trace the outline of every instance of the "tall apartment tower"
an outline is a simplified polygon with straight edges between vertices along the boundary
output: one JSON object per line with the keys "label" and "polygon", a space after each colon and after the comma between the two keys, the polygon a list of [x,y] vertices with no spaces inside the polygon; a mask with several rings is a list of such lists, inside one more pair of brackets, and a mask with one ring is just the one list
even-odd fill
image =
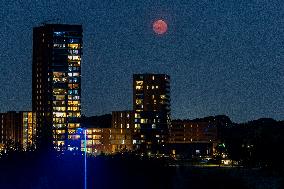
{"label": "tall apartment tower", "polygon": [[133,142],[136,146],[136,149],[147,153],[149,152],[160,153],[164,151],[164,147],[167,142],[168,136],[168,131],[170,124],[170,77],[165,74],[133,74],[133,99],[134,121],[134,138]]}
{"label": "tall apartment tower", "polygon": [[33,112],[36,112],[37,123],[38,147],[43,149],[47,148],[50,149],[53,147],[58,150],[72,150],[78,148],[80,145],[80,136],[76,134],[76,129],[80,127],[81,107],[81,68],[82,46],[82,25],[46,24],[33,29],[33,44],[32,87],[32,104]]}

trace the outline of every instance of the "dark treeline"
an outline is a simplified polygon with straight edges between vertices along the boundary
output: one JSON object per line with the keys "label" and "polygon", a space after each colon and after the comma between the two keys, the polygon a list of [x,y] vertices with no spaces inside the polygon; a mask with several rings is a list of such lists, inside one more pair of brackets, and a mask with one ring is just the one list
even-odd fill
{"label": "dark treeline", "polygon": [[272,119],[268,118],[262,118],[257,120],[239,124],[232,124],[227,127],[223,127],[220,129],[221,135],[221,140],[225,145],[224,149],[228,154],[229,158],[236,161],[239,161],[242,165],[250,167],[256,167],[269,168],[283,172],[284,168],[284,163],[283,159],[284,149],[283,147],[284,143],[284,121],[276,121]]}
{"label": "dark treeline", "polygon": [[224,115],[219,115],[215,116],[210,116],[203,118],[199,118],[188,121],[197,122],[206,122],[210,125],[211,124],[216,126],[218,130],[218,138],[220,142],[216,149],[220,155],[223,153],[227,154],[229,159],[232,159],[234,162],[246,167],[254,167],[279,171],[283,174],[284,172],[284,163],[283,159],[284,149],[284,121],[277,121],[273,119],[269,118],[262,118],[244,123],[233,123],[228,116]]}

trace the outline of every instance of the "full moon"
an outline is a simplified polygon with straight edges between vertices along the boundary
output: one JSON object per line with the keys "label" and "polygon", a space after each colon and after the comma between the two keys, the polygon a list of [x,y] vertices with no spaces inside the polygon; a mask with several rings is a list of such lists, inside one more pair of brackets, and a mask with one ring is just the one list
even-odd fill
{"label": "full moon", "polygon": [[168,26],[166,22],[164,20],[160,19],[161,20],[156,20],[153,24],[153,29],[156,34],[161,35],[167,32]]}

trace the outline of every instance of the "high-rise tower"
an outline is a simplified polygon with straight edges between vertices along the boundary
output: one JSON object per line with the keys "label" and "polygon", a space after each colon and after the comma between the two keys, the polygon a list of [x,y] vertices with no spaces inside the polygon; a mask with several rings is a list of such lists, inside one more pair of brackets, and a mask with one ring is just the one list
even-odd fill
{"label": "high-rise tower", "polygon": [[133,74],[133,99],[134,121],[134,139],[133,143],[135,143],[137,148],[144,152],[161,152],[167,141],[168,135],[168,131],[170,123],[170,77],[165,74]]}
{"label": "high-rise tower", "polygon": [[53,146],[58,150],[70,149],[69,150],[75,149],[80,146],[80,136],[76,134],[76,129],[80,127],[81,107],[81,67],[82,45],[82,25],[51,24],[45,24],[45,25],[33,28],[33,40],[32,91],[32,102],[33,112],[36,112],[38,137],[37,142],[39,148],[50,148]]}

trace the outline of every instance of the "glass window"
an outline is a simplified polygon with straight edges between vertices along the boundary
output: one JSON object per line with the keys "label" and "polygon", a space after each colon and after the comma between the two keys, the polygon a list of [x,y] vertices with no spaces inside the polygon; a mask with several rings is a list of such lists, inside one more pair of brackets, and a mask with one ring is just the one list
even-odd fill
{"label": "glass window", "polygon": [[143,103],[143,99],[136,99],[136,104],[139,105]]}
{"label": "glass window", "polygon": [[143,81],[136,81],[136,86],[142,86],[143,85]]}
{"label": "glass window", "polygon": [[53,107],[53,111],[66,111],[66,107]]}
{"label": "glass window", "polygon": [[72,95],[73,94],[78,95],[78,90],[68,90],[68,94]]}
{"label": "glass window", "polygon": [[66,94],[66,90],[61,88],[54,88],[53,90],[53,94],[57,95],[61,95]]}
{"label": "glass window", "polygon": [[66,113],[64,112],[53,112],[53,117],[66,117]]}
{"label": "glass window", "polygon": [[135,86],[135,89],[140,90],[144,89],[143,88],[143,86]]}
{"label": "glass window", "polygon": [[[65,100],[65,95],[54,95],[55,99],[55,100],[62,101],[60,100]],[[62,103],[64,103],[63,101]],[[57,102],[56,101],[56,103],[57,103]]]}
{"label": "glass window", "polygon": [[71,44],[68,44],[68,47],[72,49],[79,49],[80,48],[80,44],[76,44],[75,43]]}

